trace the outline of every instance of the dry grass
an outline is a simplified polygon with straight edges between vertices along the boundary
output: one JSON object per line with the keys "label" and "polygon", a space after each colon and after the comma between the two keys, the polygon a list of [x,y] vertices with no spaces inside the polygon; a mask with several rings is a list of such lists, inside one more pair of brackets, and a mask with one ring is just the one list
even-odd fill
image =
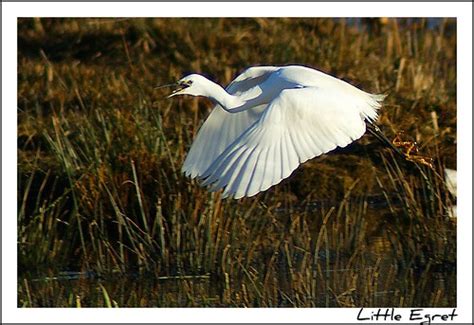
{"label": "dry grass", "polygon": [[[20,19],[18,25],[18,180],[19,306],[230,306],[292,306],[296,307],[353,306],[450,306],[456,305],[456,222],[447,218],[447,207],[453,200],[439,176],[444,167],[456,167],[456,21],[439,19],[432,29],[428,20],[399,21],[314,19]],[[389,93],[379,124],[390,137],[403,130],[406,136],[418,142],[423,153],[435,158],[435,171],[395,158],[369,135],[355,144],[306,163],[283,183],[251,199],[221,200],[219,194],[211,194],[180,174],[180,167],[195,134],[212,105],[204,99],[184,98],[167,101],[153,86],[174,80],[189,72],[202,72],[224,85],[245,68],[254,64],[306,64],[336,75],[368,91]]]}

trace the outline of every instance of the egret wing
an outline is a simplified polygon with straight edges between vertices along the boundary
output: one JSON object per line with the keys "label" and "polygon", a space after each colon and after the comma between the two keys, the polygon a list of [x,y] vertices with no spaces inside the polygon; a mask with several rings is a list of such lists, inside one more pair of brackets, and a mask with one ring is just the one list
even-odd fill
{"label": "egret wing", "polygon": [[366,117],[363,111],[369,108],[376,110],[381,105],[375,100],[368,100],[365,104],[354,102],[350,96],[328,90],[315,87],[285,89],[269,104],[259,119],[221,153],[202,175],[203,185],[210,185],[212,190],[224,189],[223,197],[230,196],[237,198],[252,196],[277,184],[289,176],[303,162],[339,147],[344,147],[362,136],[366,129],[365,121]]}
{"label": "egret wing", "polygon": [[[183,165],[182,170],[187,176],[194,178],[201,175],[224,150],[251,125],[259,118],[266,106],[266,105],[257,106],[242,112],[236,113],[227,113],[220,105],[216,105],[209,116],[201,127],[191,147]],[[246,70],[232,81],[226,89],[228,93],[235,95],[242,93],[254,87],[267,79],[271,72],[275,71],[278,68],[269,66],[264,66],[260,67],[253,67]]]}

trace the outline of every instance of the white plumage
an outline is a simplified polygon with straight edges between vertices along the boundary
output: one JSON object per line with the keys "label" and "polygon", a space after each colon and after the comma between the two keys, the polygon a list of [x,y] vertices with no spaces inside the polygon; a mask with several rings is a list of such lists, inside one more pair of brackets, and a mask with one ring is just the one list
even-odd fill
{"label": "white plumage", "polygon": [[385,96],[369,94],[343,81],[311,68],[300,66],[287,66],[281,67],[264,66],[249,68],[235,79],[224,89],[201,75],[193,74],[183,78],[176,83],[179,88],[169,96],[188,94],[195,96],[204,96],[214,100],[217,104],[199,131],[186,158],[182,170],[187,176],[199,179],[213,191],[223,189],[223,196],[238,198],[252,196],[277,184],[289,176],[301,163],[339,147],[344,147],[362,136],[366,130],[366,121],[371,122],[377,120],[377,112]]}

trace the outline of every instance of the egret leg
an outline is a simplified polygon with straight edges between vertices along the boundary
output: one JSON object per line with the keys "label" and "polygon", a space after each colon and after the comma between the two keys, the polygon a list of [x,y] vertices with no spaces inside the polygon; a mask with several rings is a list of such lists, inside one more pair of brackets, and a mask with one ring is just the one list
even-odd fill
{"label": "egret leg", "polygon": [[390,148],[403,158],[407,158],[406,157],[399,149],[399,148],[394,145],[392,141],[388,139],[385,135],[379,128],[379,127],[373,124],[369,123],[367,123],[367,130],[376,138],[383,144]]}
{"label": "egret leg", "polygon": [[[418,148],[416,142],[404,141],[398,136],[391,142],[377,126],[373,124],[367,123],[367,130],[380,141],[396,152],[400,156],[406,160],[416,163],[420,163],[429,167],[434,170],[433,159],[430,157],[415,154],[411,153],[414,152],[418,153]],[[400,146],[407,149],[406,153],[400,150]]]}

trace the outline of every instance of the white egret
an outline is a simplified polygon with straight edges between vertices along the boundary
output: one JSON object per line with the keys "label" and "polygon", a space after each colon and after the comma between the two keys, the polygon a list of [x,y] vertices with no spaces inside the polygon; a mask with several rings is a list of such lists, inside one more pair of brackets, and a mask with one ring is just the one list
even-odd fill
{"label": "white egret", "polygon": [[444,170],[445,172],[445,180],[447,187],[448,191],[454,196],[456,197],[457,195],[457,170],[445,168]]}
{"label": "white egret", "polygon": [[[448,191],[455,197],[457,197],[457,170],[455,170],[446,168],[444,169],[445,173],[445,180]],[[450,218],[457,218],[457,204],[453,204],[455,205],[448,205],[447,210],[448,210],[448,214]]]}
{"label": "white egret", "polygon": [[328,152],[338,147],[344,147],[361,137],[366,131],[366,122],[374,122],[377,118],[377,112],[385,96],[369,94],[341,80],[314,69],[302,66],[293,65],[280,67],[272,66],[250,67],[233,80],[225,90],[217,84],[198,74],[189,75],[172,84],[178,87],[169,97],[181,95],[204,96],[214,101],[216,105],[200,129],[190,149],[182,168],[185,175],[202,180],[202,185],[209,185],[212,192],[223,188],[223,197],[231,196],[235,198],[250,197],[279,183],[286,178],[301,164],[308,160]]}

